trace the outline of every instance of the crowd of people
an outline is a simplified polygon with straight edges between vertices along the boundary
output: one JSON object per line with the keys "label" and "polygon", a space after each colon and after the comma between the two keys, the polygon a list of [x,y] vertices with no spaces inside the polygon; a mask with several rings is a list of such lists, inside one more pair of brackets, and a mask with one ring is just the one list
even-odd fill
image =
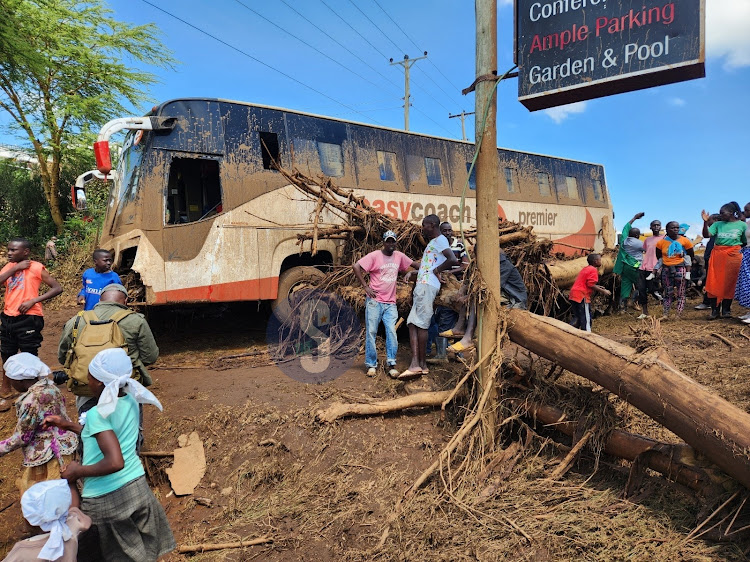
{"label": "crowd of people", "polygon": [[[27,239],[15,238],[8,243],[8,262],[0,271],[0,281],[6,288],[0,323],[0,349],[4,369],[0,391],[0,412],[7,412],[15,405],[16,425],[13,435],[0,441],[0,456],[21,448],[24,457],[17,482],[23,514],[29,524],[49,533],[45,536],[32,537],[16,544],[5,560],[17,562],[31,560],[155,560],[176,547],[165,513],[148,486],[139,453],[143,438],[143,404],[162,406],[146,387],[152,384],[146,366],[156,361],[159,351],[145,317],[127,308],[127,290],[112,269],[112,255],[103,249],[93,252],[94,267],[84,271],[78,302],[83,309],[66,323],[60,338],[57,358],[66,370],[53,373],[38,357],[45,322],[42,303],[59,295],[63,289],[42,263],[30,259],[31,245]],[[76,398],[77,422],[68,416],[64,396],[57,385],[65,382]],[[43,282],[48,288],[43,294],[39,290]]]}

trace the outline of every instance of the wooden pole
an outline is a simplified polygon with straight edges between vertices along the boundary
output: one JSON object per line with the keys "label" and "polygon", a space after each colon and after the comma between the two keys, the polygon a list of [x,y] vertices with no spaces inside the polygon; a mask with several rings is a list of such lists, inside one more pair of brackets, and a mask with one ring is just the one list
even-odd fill
{"label": "wooden pole", "polygon": [[616,394],[674,433],[739,482],[750,489],[750,415],[732,404],[714,394],[661,359],[658,353],[640,353],[631,348],[595,334],[578,330],[561,321],[518,310],[510,310],[508,334],[513,342],[539,355],[555,362],[562,367],[594,382]]}
{"label": "wooden pole", "polygon": [[[496,124],[497,112],[497,102],[494,80],[477,81],[475,92],[475,139],[482,139],[476,164],[477,266],[487,288],[487,298],[482,305],[479,339],[479,351],[481,356],[498,343],[498,308],[500,301],[500,285],[498,233],[498,161]],[[476,78],[497,74],[497,9],[496,0],[475,0],[476,30]],[[494,393],[490,397],[484,420],[486,443],[492,449],[495,434],[494,403],[497,397]],[[488,380],[489,364],[485,363],[480,368],[480,380]]]}

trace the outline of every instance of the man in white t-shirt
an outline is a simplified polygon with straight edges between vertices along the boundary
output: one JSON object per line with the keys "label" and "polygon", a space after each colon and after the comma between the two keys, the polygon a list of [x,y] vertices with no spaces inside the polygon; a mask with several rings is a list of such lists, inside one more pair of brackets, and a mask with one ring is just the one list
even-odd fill
{"label": "man in white t-shirt", "polygon": [[[451,249],[447,238],[440,233],[439,227],[440,221],[437,215],[432,214],[424,218],[422,224],[422,232],[428,243],[421,260],[413,262],[413,267],[418,267],[417,279],[413,295],[413,305],[407,320],[407,324],[409,329],[412,358],[409,368],[399,375],[399,380],[407,380],[419,377],[428,373],[426,362],[426,345],[429,328],[433,314],[433,303],[442,283],[441,273],[459,264],[458,260]],[[405,278],[408,282],[412,272],[408,272]]]}
{"label": "man in white t-shirt", "polygon": [[[388,373],[391,377],[396,377],[400,372],[395,368],[398,348],[398,344],[395,327],[398,316],[396,301],[396,285],[399,273],[406,271],[412,266],[413,260],[401,252],[395,250],[397,241],[396,233],[389,230],[383,236],[384,241],[383,248],[369,253],[352,266],[355,274],[367,294],[365,314],[366,333],[365,362],[368,376],[375,376],[377,372],[377,361],[376,338],[379,325],[382,320],[386,334],[386,350]],[[369,273],[370,281],[368,286],[364,278],[364,272]]]}

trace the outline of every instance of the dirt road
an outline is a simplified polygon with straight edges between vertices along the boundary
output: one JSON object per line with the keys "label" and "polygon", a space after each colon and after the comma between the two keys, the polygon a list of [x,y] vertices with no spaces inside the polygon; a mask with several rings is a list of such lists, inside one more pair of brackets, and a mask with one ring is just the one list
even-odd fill
{"label": "dirt road", "polygon": [[[204,309],[191,313],[157,314],[151,318],[162,354],[153,371],[153,390],[165,406],[164,413],[146,407],[146,450],[168,450],[176,447],[178,435],[196,430],[204,441],[209,469],[194,496],[174,497],[161,470],[171,464],[167,460],[147,461],[179,544],[229,542],[266,535],[274,537],[273,545],[195,555],[191,560],[371,560],[383,523],[392,511],[398,496],[431,461],[455,429],[456,413],[423,412],[350,420],[326,427],[313,422],[313,411],[332,400],[394,397],[404,392],[403,385],[380,375],[372,380],[363,375],[360,358],[341,377],[321,385],[304,384],[287,376],[264,354],[264,319],[250,307],[235,307],[231,310]],[[618,499],[626,477],[619,462],[609,459],[596,471],[585,461],[553,487],[543,481],[557,451],[542,442],[525,454],[490,501],[475,503],[482,484],[462,486],[456,498],[438,482],[413,501],[395,527],[381,560],[617,559],[742,559],[748,544],[730,546],[683,540],[695,525],[702,504],[682,489],[655,477],[648,478],[636,503]],[[663,332],[670,353],[679,369],[746,410],[750,410],[750,370],[747,359],[750,341],[741,335],[743,325],[736,321],[708,322],[691,308],[681,322],[664,323]],[[14,480],[22,456],[17,452],[0,459],[0,510],[16,499]],[[56,342],[63,324],[76,310],[49,311],[41,358],[56,366]],[[0,553],[4,553],[20,535],[20,510],[18,501],[0,513]],[[635,315],[596,318],[594,330],[628,344]],[[628,421],[630,428],[667,441],[674,436],[634,412]],[[428,386],[448,387],[456,373],[433,368]],[[9,436],[16,421],[12,414],[0,414],[0,436]],[[735,344],[734,349],[710,334],[718,333]],[[402,342],[400,360],[405,366],[407,342]],[[171,554],[169,560],[187,560],[187,556]]]}

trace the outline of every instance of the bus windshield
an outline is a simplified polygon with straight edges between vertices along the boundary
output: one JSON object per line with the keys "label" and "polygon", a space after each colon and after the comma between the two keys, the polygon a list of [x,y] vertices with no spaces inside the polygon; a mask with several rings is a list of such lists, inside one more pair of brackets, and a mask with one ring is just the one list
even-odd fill
{"label": "bus windshield", "polygon": [[143,131],[139,130],[128,133],[125,139],[114,179],[114,191],[117,210],[117,215],[119,215],[123,208],[130,202],[134,200],[137,194],[139,181],[141,173],[141,166],[145,142],[143,138]]}

